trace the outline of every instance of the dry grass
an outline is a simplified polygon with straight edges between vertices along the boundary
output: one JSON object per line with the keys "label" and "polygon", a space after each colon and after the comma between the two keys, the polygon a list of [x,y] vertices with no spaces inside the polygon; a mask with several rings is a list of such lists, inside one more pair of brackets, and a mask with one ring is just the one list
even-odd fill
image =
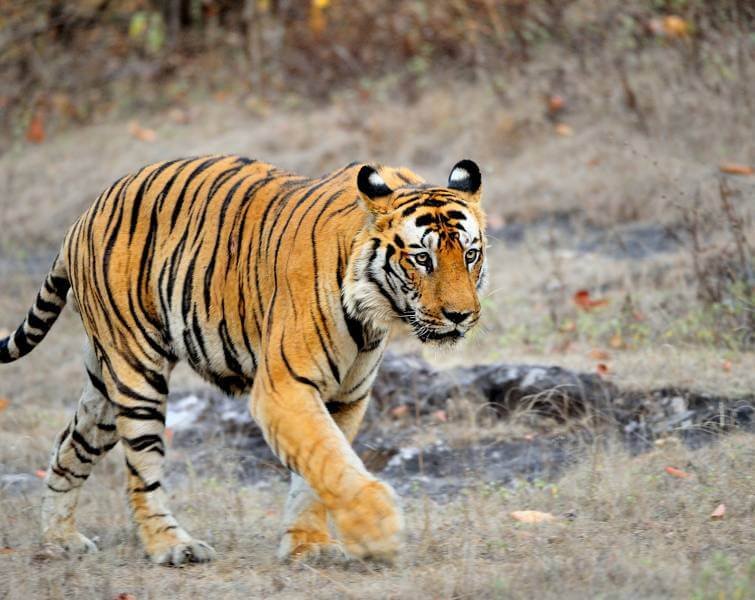
{"label": "dry grass", "polygon": [[[151,566],[142,555],[125,508],[120,457],[112,457],[97,468],[82,503],[80,523],[84,532],[100,537],[101,553],[67,560],[45,560],[38,555],[37,517],[40,486],[23,496],[2,493],[1,544],[14,550],[0,555],[0,589],[6,598],[53,597],[111,597],[128,591],[138,598],[191,597],[261,597],[458,598],[519,597],[704,598],[748,598],[755,584],[755,546],[753,539],[755,450],[751,436],[736,435],[696,452],[672,443],[635,459],[615,449],[586,448],[587,457],[558,481],[500,487],[481,482],[444,505],[422,497],[404,500],[408,529],[405,551],[398,566],[383,569],[369,564],[327,565],[280,565],[274,558],[285,486],[279,482],[263,487],[242,487],[226,473],[220,455],[217,472],[197,474],[171,490],[173,507],[190,531],[214,544],[220,555],[217,563],[175,570]],[[509,517],[510,510],[539,509],[559,516],[556,523],[537,526],[518,525]],[[690,479],[671,478],[663,469],[670,464],[690,472]],[[722,501],[728,506],[724,520],[710,520],[709,513]],[[0,461],[7,462],[12,451],[4,445]]]}

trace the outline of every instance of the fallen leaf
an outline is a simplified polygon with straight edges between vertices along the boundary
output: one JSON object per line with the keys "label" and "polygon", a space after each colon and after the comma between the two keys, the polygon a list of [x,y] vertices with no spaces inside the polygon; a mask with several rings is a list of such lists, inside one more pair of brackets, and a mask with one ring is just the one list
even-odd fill
{"label": "fallen leaf", "polygon": [[689,23],[681,17],[674,15],[667,15],[663,20],[662,24],[663,26],[663,32],[669,37],[680,38],[684,38],[688,37],[690,30]]}
{"label": "fallen leaf", "polygon": [[136,598],[133,594],[127,593],[121,593],[115,596],[114,596],[113,600],[136,600]]}
{"label": "fallen leaf", "polygon": [[402,404],[391,409],[390,414],[395,418],[399,418],[405,415],[409,412],[409,408],[407,404]]}
{"label": "fallen leaf", "polygon": [[4,411],[10,404],[10,400],[4,397],[0,397],[0,412]]}
{"label": "fallen leaf", "polygon": [[715,520],[719,520],[723,519],[726,513],[726,507],[724,503],[720,503],[714,510],[711,514],[710,518]]}
{"label": "fallen leaf", "polygon": [[562,332],[571,332],[575,331],[577,327],[575,321],[571,320],[565,320],[562,324],[560,328]]}
{"label": "fallen leaf", "polygon": [[557,135],[564,137],[568,137],[573,135],[574,131],[572,127],[567,124],[563,123],[559,123],[555,125],[554,130]]}
{"label": "fallen leaf", "polygon": [[27,140],[33,143],[42,143],[46,137],[44,123],[44,114],[39,110],[37,110],[32,117],[27,128],[26,135]]}
{"label": "fallen leaf", "polygon": [[680,469],[676,468],[672,466],[667,466],[665,469],[666,472],[673,477],[683,479],[689,478],[690,474]]}
{"label": "fallen leaf", "polygon": [[509,514],[514,520],[525,523],[530,523],[534,524],[548,522],[552,522],[556,520],[556,517],[550,513],[532,510],[525,510],[521,511],[514,511]]}
{"label": "fallen leaf", "polygon": [[566,104],[564,97],[558,94],[552,94],[547,99],[547,110],[550,115],[555,115],[560,112],[565,108]]}
{"label": "fallen leaf", "polygon": [[173,440],[174,436],[174,430],[170,427],[166,427],[164,431],[165,435],[166,442],[168,446],[172,445]]}
{"label": "fallen leaf", "polygon": [[727,373],[730,373],[732,369],[732,364],[730,360],[724,360],[722,364],[722,370]]}
{"label": "fallen leaf", "polygon": [[15,549],[8,547],[0,547],[0,555],[5,555],[15,553],[16,551]]}
{"label": "fallen leaf", "polygon": [[602,162],[602,158],[598,157],[594,157],[596,158],[591,159],[587,162],[587,166],[592,167],[594,167],[598,165]]}
{"label": "fallen leaf", "polygon": [[589,352],[589,357],[597,361],[605,361],[610,359],[610,354],[606,351],[601,349],[595,348]]}
{"label": "fallen leaf", "polygon": [[610,369],[606,363],[598,363],[596,366],[596,370],[599,375],[604,376],[608,374]]}
{"label": "fallen leaf", "polygon": [[157,136],[156,132],[152,129],[147,128],[143,127],[136,121],[131,121],[128,129],[130,134],[135,138],[141,141],[146,142],[152,142],[156,140]]}
{"label": "fallen leaf", "polygon": [[609,341],[610,346],[615,349],[620,349],[624,347],[624,341],[621,335],[617,333],[613,335]]}
{"label": "fallen leaf", "polygon": [[723,173],[737,175],[744,175],[746,176],[755,174],[755,169],[751,166],[741,164],[733,163],[723,163],[719,165],[719,170]]}
{"label": "fallen leaf", "polygon": [[440,409],[432,413],[432,417],[437,421],[440,422],[447,422],[448,420],[447,414],[445,410]]}
{"label": "fallen leaf", "polygon": [[608,305],[608,299],[595,299],[591,298],[589,291],[585,289],[581,289],[574,294],[573,299],[574,304],[580,309],[588,311],[600,307]]}
{"label": "fallen leaf", "polygon": [[188,111],[182,108],[174,107],[168,111],[167,115],[170,120],[177,124],[186,124],[190,122],[190,116]]}
{"label": "fallen leaf", "polygon": [[46,471],[42,469],[39,469],[35,471],[35,476],[41,479],[44,479],[46,476]]}

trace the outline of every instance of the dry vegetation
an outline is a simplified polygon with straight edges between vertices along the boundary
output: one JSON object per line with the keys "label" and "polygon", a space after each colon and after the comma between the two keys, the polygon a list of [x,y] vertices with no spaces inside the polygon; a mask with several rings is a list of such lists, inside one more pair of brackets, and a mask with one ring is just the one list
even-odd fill
{"label": "dry vegetation", "polygon": [[[578,598],[591,597],[662,598],[750,598],[755,581],[752,535],[754,451],[750,435],[734,435],[701,450],[691,451],[673,443],[641,457],[629,457],[620,450],[588,449],[589,457],[556,482],[522,481],[507,488],[483,481],[443,505],[422,497],[404,500],[408,529],[405,553],[396,568],[382,568],[366,563],[281,565],[273,558],[285,486],[280,482],[258,487],[240,487],[220,455],[213,475],[197,473],[173,493],[173,506],[190,530],[214,544],[221,556],[217,563],[176,570],[152,567],[140,552],[120,490],[123,473],[119,457],[112,457],[97,468],[83,504],[82,529],[99,537],[101,554],[68,560],[50,560],[40,553],[35,529],[29,525],[36,519],[37,490],[25,495],[2,494],[2,543],[12,546],[14,551],[0,555],[0,580],[6,584],[6,598],[77,597],[112,598],[123,592],[139,598],[269,597],[448,598]],[[514,522],[509,512],[524,509],[547,511],[558,517],[554,523],[531,525]],[[674,478],[664,470],[673,465],[690,474],[687,479]],[[724,518],[716,521],[709,516],[722,501],[727,508]],[[5,444],[1,460],[9,458]]]}
{"label": "dry vegetation", "polygon": [[[211,152],[242,152],[306,174],[318,174],[358,158],[408,165],[431,180],[442,181],[454,161],[470,155],[484,167],[493,270],[483,330],[458,353],[423,352],[435,364],[493,361],[545,363],[592,371],[603,363],[612,382],[640,390],[673,385],[726,396],[752,395],[755,385],[753,256],[755,177],[721,173],[720,163],[755,164],[755,45],[752,8],[748,2],[646,1],[626,2],[402,2],[399,9],[381,12],[368,42],[358,43],[381,2],[321,2],[324,25],[302,3],[246,2],[247,9],[263,7],[263,45],[232,3],[196,3],[220,8],[173,40],[169,26],[158,49],[129,30],[132,12],[168,3],[82,2],[51,30],[42,11],[30,22],[25,2],[0,15],[0,112],[5,128],[0,157],[0,332],[14,327],[28,306],[67,228],[101,188],[125,172],[152,160]],[[20,474],[22,483],[0,487],[0,598],[35,597],[252,597],[620,597],[749,598],[755,586],[753,530],[755,449],[752,433],[737,433],[694,451],[671,441],[642,456],[629,456],[610,438],[585,447],[578,464],[556,480],[522,480],[506,487],[485,480],[439,505],[419,491],[405,500],[409,532],[401,564],[387,570],[369,564],[280,566],[273,558],[285,488],[277,478],[252,487],[238,483],[234,458],[218,449],[212,468],[192,469],[190,456],[178,448],[168,454],[177,473],[171,484],[174,508],[189,530],[216,545],[218,563],[177,570],[154,568],[144,559],[128,520],[119,450],[96,469],[80,509],[81,530],[100,537],[101,555],[60,561],[39,555],[38,512],[41,484],[32,474],[44,466],[55,433],[67,423],[83,381],[79,355],[83,334],[74,314],[67,310],[34,355],[0,370],[0,443],[0,476]],[[430,443],[441,426],[451,439],[522,436],[520,423],[502,423],[488,429],[452,420],[439,426],[425,425],[415,436]],[[524,508],[557,514],[558,522],[534,527],[515,523],[508,513]],[[187,369],[179,368],[172,385],[186,389],[200,385]],[[678,16],[688,29],[678,36],[664,29],[668,16]],[[102,3],[108,10],[97,28],[87,20]],[[708,517],[721,501],[728,509],[722,521]],[[691,475],[679,480],[663,471],[670,465]],[[398,348],[417,350],[411,341],[395,340]]]}

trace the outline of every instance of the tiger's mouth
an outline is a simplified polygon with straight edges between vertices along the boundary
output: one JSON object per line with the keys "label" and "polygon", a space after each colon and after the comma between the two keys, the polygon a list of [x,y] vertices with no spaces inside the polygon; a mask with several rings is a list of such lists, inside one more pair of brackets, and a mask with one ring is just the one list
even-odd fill
{"label": "tiger's mouth", "polygon": [[431,330],[415,331],[417,338],[423,343],[433,343],[441,345],[451,345],[455,343],[459,340],[464,337],[465,333],[456,329],[450,330],[452,331],[440,332]]}
{"label": "tiger's mouth", "polygon": [[414,334],[422,343],[428,343],[441,345],[452,344],[464,337],[466,330],[457,327],[449,329],[447,326],[439,327],[420,320],[412,320],[412,326]]}

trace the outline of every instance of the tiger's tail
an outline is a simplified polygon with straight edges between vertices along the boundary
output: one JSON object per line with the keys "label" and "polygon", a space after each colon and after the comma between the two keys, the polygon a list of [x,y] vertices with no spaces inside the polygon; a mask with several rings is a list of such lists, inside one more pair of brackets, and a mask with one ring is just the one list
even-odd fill
{"label": "tiger's tail", "polygon": [[54,324],[66,303],[66,296],[70,286],[69,276],[64,261],[58,256],[47,276],[24,320],[12,334],[5,338],[0,340],[0,363],[10,363],[24,356],[33,350],[42,340]]}

